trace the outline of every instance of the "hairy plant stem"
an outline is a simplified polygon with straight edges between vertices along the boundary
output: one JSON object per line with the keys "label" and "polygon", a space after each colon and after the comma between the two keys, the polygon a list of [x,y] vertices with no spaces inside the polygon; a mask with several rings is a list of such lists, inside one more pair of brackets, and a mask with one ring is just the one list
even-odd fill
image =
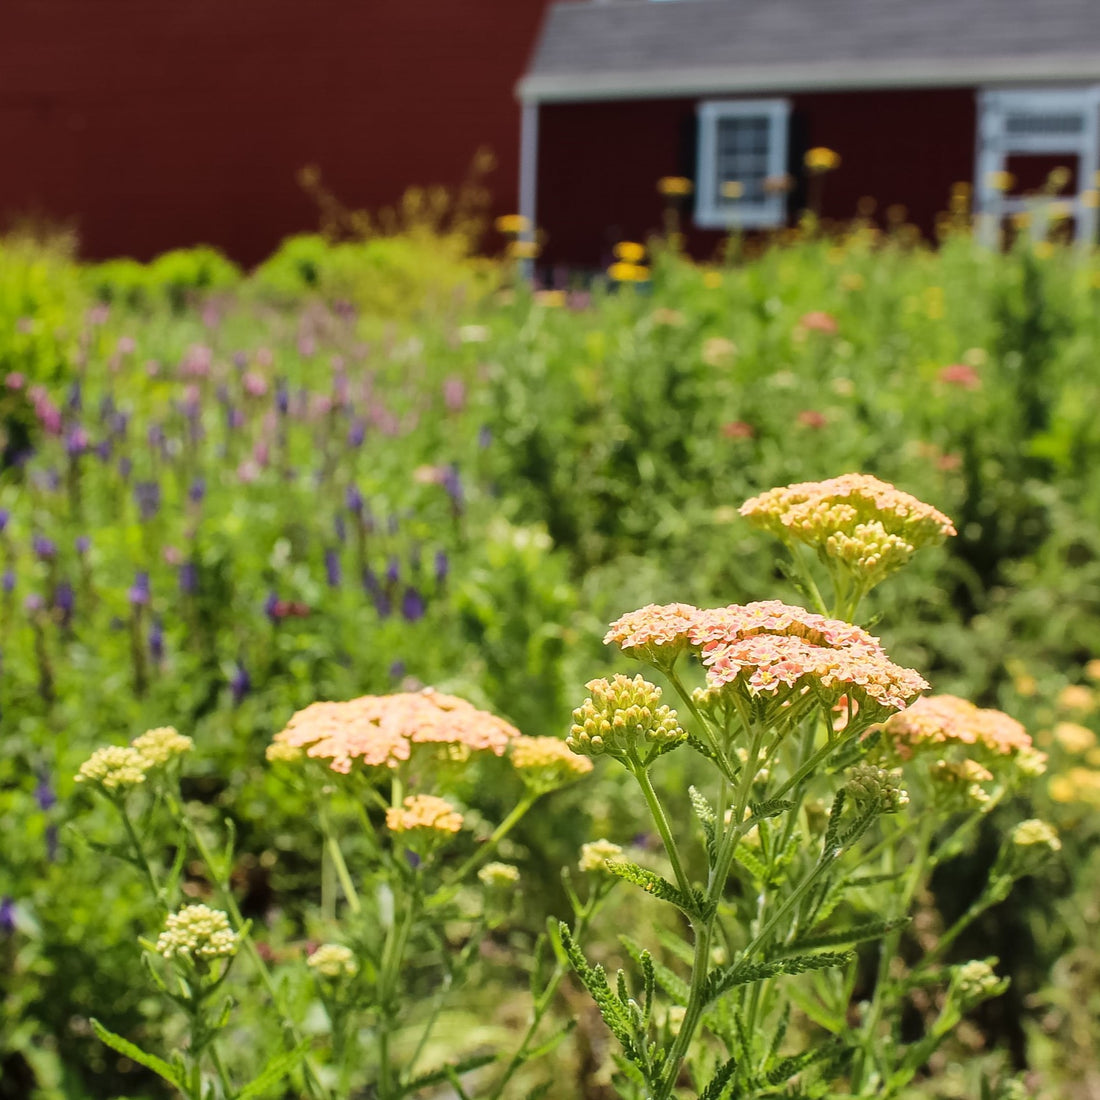
{"label": "hairy plant stem", "polygon": [[120,799],[116,802],[128,840],[136,855],[138,862],[158,904],[164,912],[168,912],[168,903],[163,891],[149,862],[132,821],[123,801]]}
{"label": "hairy plant stem", "polygon": [[[898,928],[890,932],[882,941],[873,996],[861,1033],[860,1051],[856,1058],[851,1080],[850,1091],[857,1095],[861,1089],[872,1058],[875,1036],[886,1006],[886,996],[890,981],[890,967],[900,944],[902,929]],[[935,819],[931,813],[926,812],[919,828],[917,846],[903,890],[899,906],[900,912],[907,914],[923,878],[929,858]],[[895,848],[887,848],[889,862],[888,871],[893,871]]]}
{"label": "hairy plant stem", "polygon": [[[217,893],[219,901],[229,913],[240,942],[257,972],[276,1010],[279,1014],[285,1043],[290,1050],[301,1046],[302,1038],[288,1011],[269,969],[257,949],[228,882],[219,872],[209,849],[198,830],[180,806],[173,801],[174,815],[182,822],[202,862]],[[303,1077],[309,1095],[315,1100],[321,1100],[327,1094],[307,1053],[302,1059]]]}
{"label": "hairy plant stem", "polygon": [[651,815],[655,823],[664,845],[679,887],[686,899],[692,899],[693,895],[691,884],[683,865],[667,816],[649,777],[647,770],[632,752],[627,765],[629,769],[641,788]]}
{"label": "hairy plant stem", "polygon": [[395,919],[387,931],[379,971],[377,1000],[379,1008],[378,1037],[379,1065],[378,1100],[391,1100],[395,1096],[393,1068],[390,1063],[390,1038],[397,1015],[395,997],[397,980],[410,933],[420,908],[422,896],[416,887],[408,896],[404,912],[399,921]]}
{"label": "hairy plant stem", "polygon": [[706,981],[710,966],[711,945],[720,902],[736,848],[745,830],[745,815],[755,778],[761,763],[759,758],[766,731],[760,723],[753,723],[750,748],[742,767],[730,822],[726,828],[708,877],[706,914],[693,916],[691,923],[695,941],[688,1002],[683,1020],[668,1059],[666,1071],[651,1100],[667,1100],[672,1094],[683,1062],[706,1005]]}
{"label": "hairy plant stem", "polygon": [[438,907],[453,898],[469,875],[494,853],[501,840],[517,825],[538,799],[539,795],[528,791],[482,845],[449,877],[449,881],[439,888],[425,903],[425,907],[429,909]]}
{"label": "hairy plant stem", "polygon": [[[567,961],[558,958],[554,969],[546,985],[534,1003],[529,1024],[517,1048],[492,1092],[487,1096],[485,1100],[499,1100],[504,1089],[515,1073],[527,1059],[531,1044],[564,976],[571,968]],[[594,890],[586,905],[577,913],[571,933],[574,942],[581,943],[591,921],[607,896],[613,883],[601,881]]]}

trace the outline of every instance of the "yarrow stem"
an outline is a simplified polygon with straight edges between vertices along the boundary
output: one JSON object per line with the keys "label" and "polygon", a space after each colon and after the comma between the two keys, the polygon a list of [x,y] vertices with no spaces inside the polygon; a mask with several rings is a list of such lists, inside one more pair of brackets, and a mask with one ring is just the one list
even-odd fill
{"label": "yarrow stem", "polygon": [[628,769],[637,781],[640,787],[663,843],[679,887],[687,899],[691,899],[693,895],[690,881],[685,871],[671,827],[664,809],[649,777],[647,769],[642,765],[635,754],[631,754]]}

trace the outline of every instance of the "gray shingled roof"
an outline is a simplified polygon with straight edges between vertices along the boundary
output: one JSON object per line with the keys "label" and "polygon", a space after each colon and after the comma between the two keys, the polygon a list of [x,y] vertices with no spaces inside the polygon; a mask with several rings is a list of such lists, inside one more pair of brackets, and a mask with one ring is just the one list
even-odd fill
{"label": "gray shingled roof", "polygon": [[667,0],[574,0],[555,4],[548,10],[530,65],[516,92],[525,100],[557,101],[738,92],[886,87],[1048,83],[1060,81],[1100,81],[1100,0]]}

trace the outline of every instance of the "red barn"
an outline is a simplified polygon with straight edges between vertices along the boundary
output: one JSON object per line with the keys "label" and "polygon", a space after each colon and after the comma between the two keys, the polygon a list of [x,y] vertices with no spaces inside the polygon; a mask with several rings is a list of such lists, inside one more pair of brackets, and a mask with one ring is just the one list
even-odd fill
{"label": "red barn", "polygon": [[302,167],[316,165],[330,190],[349,207],[375,209],[395,202],[409,185],[460,185],[481,147],[495,152],[499,167],[486,181],[502,212],[514,210],[520,120],[512,89],[524,68],[546,0],[35,0],[4,0],[0,5],[0,217],[7,227],[24,218],[74,225],[88,257],[129,254],[143,259],[171,247],[210,242],[246,264],[269,254],[285,234],[317,229],[318,210],[296,181]]}
{"label": "red barn", "polygon": [[[1096,224],[1095,174],[1100,163],[1100,6],[1098,0],[594,0],[550,7],[528,69],[517,89],[525,111],[521,161],[521,211],[545,233],[544,262],[606,264],[614,241],[643,238],[661,225],[665,200],[655,190],[659,177],[687,177],[694,191],[683,203],[682,225],[693,252],[711,253],[725,231],[782,226],[809,203],[825,217],[851,219],[864,195],[877,199],[879,212],[896,203],[927,233],[955,183],[972,180],[975,208],[988,225],[1029,205],[1024,193],[1042,185],[1055,165],[1072,169],[1063,191],[1079,235],[1094,240]],[[804,154],[817,146],[836,151],[840,168],[814,179],[803,169]]]}

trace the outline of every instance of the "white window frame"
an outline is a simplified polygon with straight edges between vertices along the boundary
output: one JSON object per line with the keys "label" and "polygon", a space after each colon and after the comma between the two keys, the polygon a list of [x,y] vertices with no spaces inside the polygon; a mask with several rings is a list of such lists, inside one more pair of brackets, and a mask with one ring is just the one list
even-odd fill
{"label": "white window frame", "polygon": [[[1011,155],[1061,155],[1078,158],[1077,195],[1059,200],[1072,203],[1078,240],[1085,245],[1096,239],[1097,209],[1085,200],[1084,193],[1095,188],[1095,175],[1100,168],[1100,84],[1074,87],[1019,89],[983,89],[978,96],[978,126],[975,173],[975,206],[981,238],[992,245],[998,240],[1002,221],[1006,216],[1030,209],[1033,204],[1026,198],[1006,196],[993,185],[997,174],[1004,171]],[[1049,133],[1010,133],[1006,124],[1009,116],[1020,114],[1040,117],[1044,115],[1079,114],[1083,120],[1081,132],[1076,135]],[[1037,225],[1032,230],[1041,233],[1044,227]]]}
{"label": "white window frame", "polygon": [[780,226],[786,223],[786,196],[780,189],[758,201],[738,200],[734,203],[723,201],[718,191],[717,168],[717,137],[719,121],[731,118],[767,116],[769,127],[769,145],[767,157],[767,177],[781,177],[789,171],[787,166],[790,102],[785,99],[707,100],[698,106],[698,151],[694,219],[697,226],[704,228],[758,228]]}

